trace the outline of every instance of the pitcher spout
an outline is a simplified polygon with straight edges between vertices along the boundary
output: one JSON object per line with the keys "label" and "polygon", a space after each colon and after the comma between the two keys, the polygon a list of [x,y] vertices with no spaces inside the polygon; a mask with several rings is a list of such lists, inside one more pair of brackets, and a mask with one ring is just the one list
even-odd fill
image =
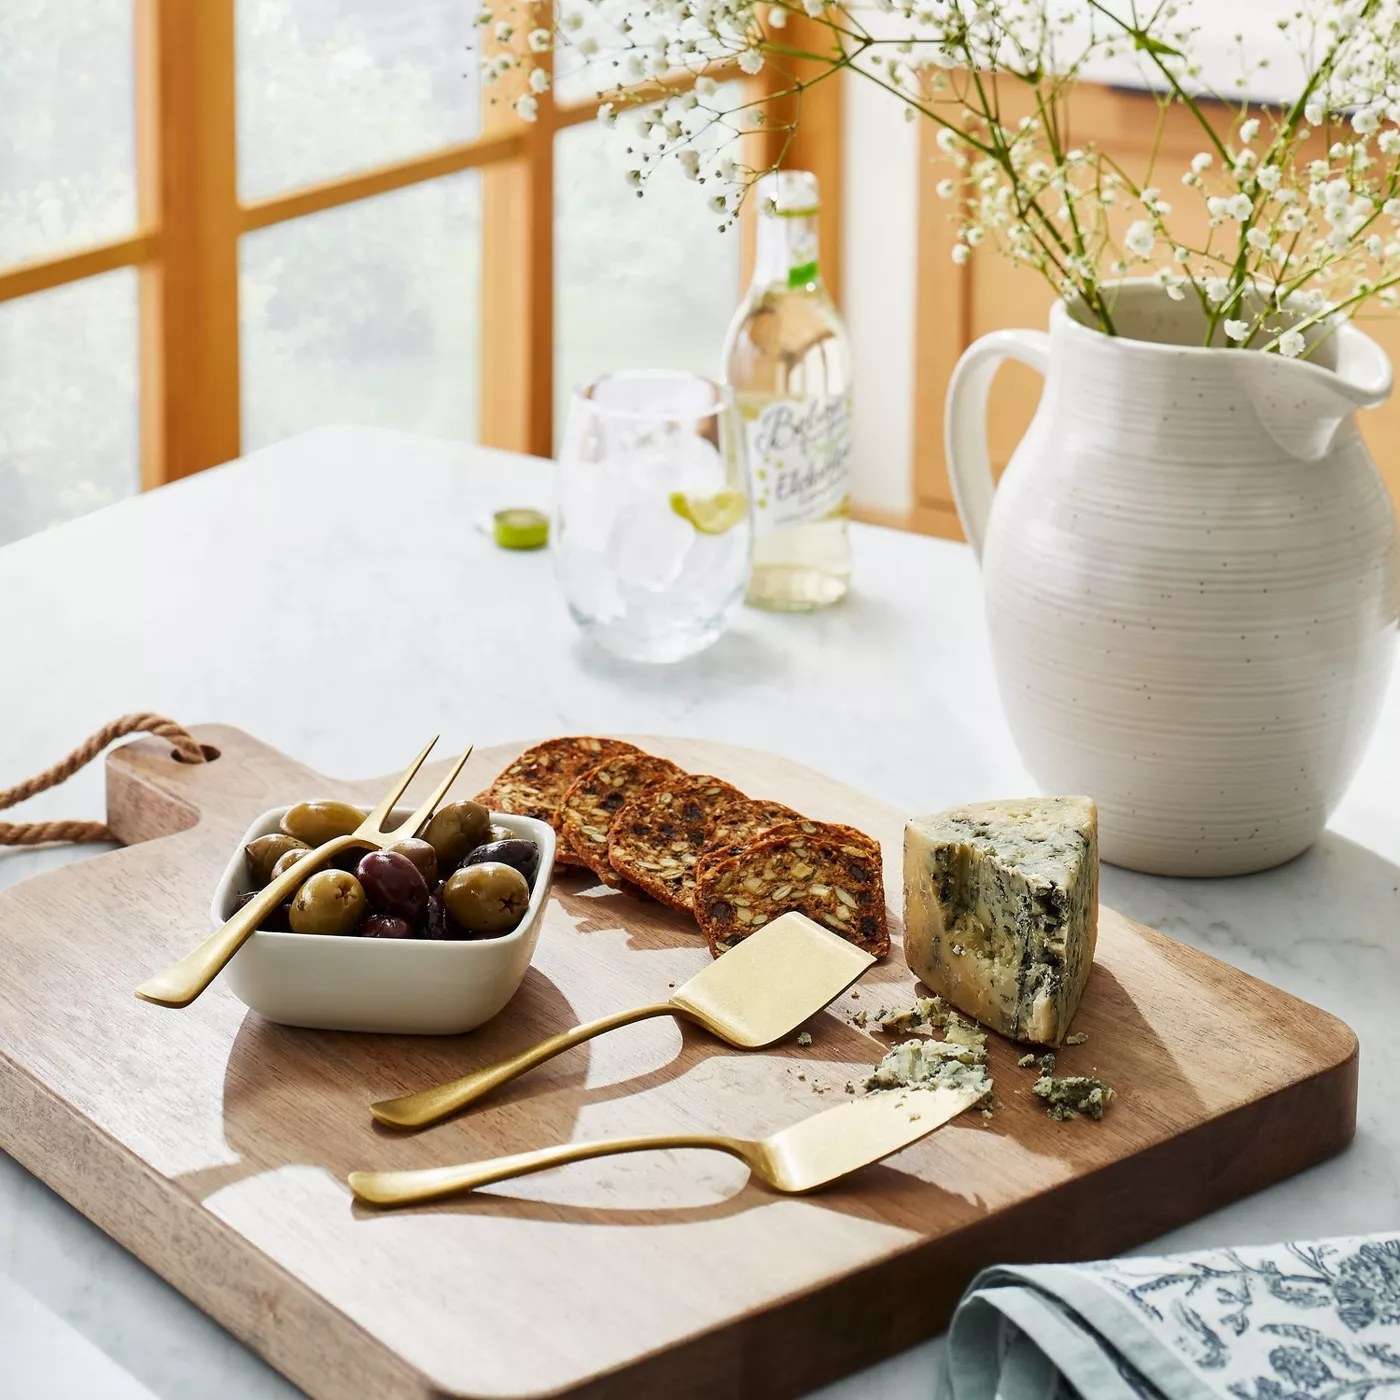
{"label": "pitcher spout", "polygon": [[1324,458],[1354,427],[1354,411],[1379,405],[1392,393],[1393,373],[1389,359],[1372,339],[1350,325],[1345,325],[1323,342],[1308,360],[1288,360],[1276,354],[1247,351],[1230,357],[1241,374],[1262,427],[1285,453],[1299,461],[1312,462]]}

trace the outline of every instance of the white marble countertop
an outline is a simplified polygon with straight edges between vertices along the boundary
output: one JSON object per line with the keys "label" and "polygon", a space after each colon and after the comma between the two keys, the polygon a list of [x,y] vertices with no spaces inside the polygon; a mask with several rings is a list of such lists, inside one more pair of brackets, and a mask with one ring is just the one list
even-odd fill
{"label": "white marble countertop", "polygon": [[[554,590],[547,555],[497,552],[474,526],[481,513],[502,505],[544,503],[549,467],[525,459],[371,430],[327,429],[0,550],[0,635],[5,650],[0,786],[40,770],[109,718],[136,709],[238,725],[324,773],[356,778],[397,769],[406,733],[442,731],[446,747],[582,730],[695,733],[784,753],[911,811],[1030,789],[1001,718],[991,675],[975,564],[964,546],[864,527],[854,528],[856,590],[845,606],[821,616],[781,617],[748,611],[710,652],[676,667],[649,669],[613,662],[581,641]],[[1339,1014],[1357,1030],[1362,1044],[1360,1118],[1356,1142],[1343,1156],[1158,1241],[1149,1250],[1364,1232],[1400,1223],[1400,1089],[1393,1070],[1400,1052],[1400,684],[1395,685],[1365,768],[1318,846],[1290,866],[1261,876],[1212,882],[1171,881],[1104,869],[1103,897],[1119,909]],[[297,1391],[13,1162],[0,1154],[0,1392],[23,1400],[284,1399]],[[822,1391],[823,1400],[913,1400],[931,1395],[938,1343],[931,1343]],[[101,764],[15,812],[18,817],[102,815]],[[277,631],[279,607],[331,599],[322,629],[302,640]],[[0,885],[82,852],[0,852]],[[519,647],[527,630],[544,645]]]}

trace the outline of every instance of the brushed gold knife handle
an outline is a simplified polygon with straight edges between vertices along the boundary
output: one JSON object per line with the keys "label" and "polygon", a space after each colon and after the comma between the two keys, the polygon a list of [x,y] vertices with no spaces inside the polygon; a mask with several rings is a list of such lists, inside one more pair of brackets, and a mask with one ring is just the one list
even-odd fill
{"label": "brushed gold knife handle", "polygon": [[640,1007],[595,1020],[549,1038],[523,1051],[455,1080],[393,1099],[372,1103],[371,1112],[378,1122],[401,1128],[423,1128],[438,1122],[534,1067],[575,1046],[603,1033],[648,1018],[665,1015],[694,1019],[682,1008],[667,1002]]}
{"label": "brushed gold knife handle", "polygon": [[346,1179],[357,1200],[379,1206],[396,1206],[423,1203],[470,1191],[486,1185],[559,1166],[601,1157],[643,1151],[688,1148],[719,1150],[741,1159],[752,1168],[755,1143],[705,1133],[621,1138],[563,1145],[456,1166],[398,1171],[355,1171]]}
{"label": "brushed gold knife handle", "polygon": [[356,835],[338,836],[316,848],[269,884],[210,936],[179,961],[149,979],[136,989],[135,995],[145,1001],[176,1009],[188,1006],[207,988],[266,917],[326,859],[353,845],[364,844]]}

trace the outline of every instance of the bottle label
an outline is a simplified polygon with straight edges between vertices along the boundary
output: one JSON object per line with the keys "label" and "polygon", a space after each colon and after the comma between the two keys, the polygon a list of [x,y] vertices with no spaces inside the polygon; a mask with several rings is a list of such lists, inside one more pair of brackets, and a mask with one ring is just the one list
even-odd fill
{"label": "bottle label", "polygon": [[756,534],[830,519],[843,519],[848,515],[851,455],[851,394],[798,398],[767,398],[743,409]]}

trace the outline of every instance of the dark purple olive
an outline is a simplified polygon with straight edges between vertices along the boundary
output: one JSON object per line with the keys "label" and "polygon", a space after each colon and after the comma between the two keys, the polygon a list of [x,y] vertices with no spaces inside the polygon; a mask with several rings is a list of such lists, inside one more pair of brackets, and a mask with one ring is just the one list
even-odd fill
{"label": "dark purple olive", "polygon": [[396,842],[384,849],[388,851],[404,855],[416,866],[430,889],[438,882],[438,864],[437,853],[428,842],[414,837],[408,837]]}
{"label": "dark purple olive", "polygon": [[355,873],[365,891],[374,912],[398,916],[411,924],[421,924],[426,914],[429,896],[429,888],[418,868],[406,855],[384,850],[370,852],[360,860]]}
{"label": "dark purple olive", "polygon": [[450,922],[440,892],[436,891],[429,896],[425,925],[425,936],[430,939],[439,940],[449,940],[460,936]]}
{"label": "dark purple olive", "polygon": [[362,936],[368,938],[411,939],[418,936],[414,926],[405,919],[396,915],[376,913],[366,919],[360,930]]}
{"label": "dark purple olive", "polygon": [[499,862],[515,869],[531,884],[539,865],[539,849],[535,842],[524,838],[513,837],[487,843],[476,848],[463,859],[459,868],[463,869],[484,862]]}

